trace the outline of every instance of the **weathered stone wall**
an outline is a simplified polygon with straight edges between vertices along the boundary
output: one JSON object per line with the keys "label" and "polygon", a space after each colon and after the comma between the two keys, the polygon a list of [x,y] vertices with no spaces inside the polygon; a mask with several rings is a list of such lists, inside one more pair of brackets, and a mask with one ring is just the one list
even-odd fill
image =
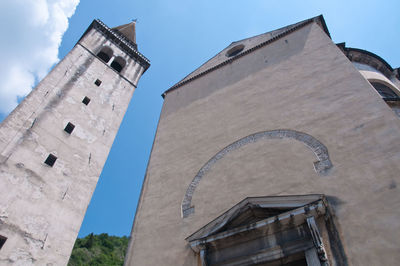
{"label": "weathered stone wall", "polygon": [[[336,215],[339,233],[350,265],[395,265],[400,259],[398,243],[400,236],[400,195],[399,191],[400,121],[367,81],[321,29],[317,24],[312,23],[247,55],[167,93],[157,131],[132,234],[132,239],[126,261],[126,265],[197,265],[198,259],[184,239],[247,196],[298,195],[319,193],[327,195]],[[181,206],[190,184],[207,162],[235,142],[253,134],[279,129],[291,130],[312,136],[327,148],[332,165],[325,173],[316,172],[313,163],[319,161],[314,152],[303,143],[293,138],[265,138],[230,150],[209,167],[195,187],[191,201],[195,211],[183,219],[181,215]]]}
{"label": "weathered stone wall", "polygon": [[[56,66],[3,122],[0,126],[0,189],[0,235],[8,238],[0,253],[0,265],[63,265],[67,263],[87,207],[112,144],[143,68],[133,60],[124,55],[123,51],[109,42],[96,29],[91,29],[62,61]],[[124,56],[127,60],[127,64],[121,75],[95,56],[103,44],[111,45],[115,54]],[[53,167],[47,166],[44,162],[50,153],[58,157]],[[71,134],[65,133],[64,128],[70,122],[76,126]],[[88,105],[81,103],[85,96],[91,99]],[[102,81],[100,87],[93,84],[98,78]]]}

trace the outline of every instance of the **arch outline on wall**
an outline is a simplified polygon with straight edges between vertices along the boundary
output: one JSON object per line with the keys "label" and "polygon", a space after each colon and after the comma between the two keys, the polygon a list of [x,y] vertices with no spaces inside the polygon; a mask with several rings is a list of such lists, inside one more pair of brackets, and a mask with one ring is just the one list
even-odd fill
{"label": "arch outline on wall", "polygon": [[194,207],[191,203],[194,192],[202,178],[212,167],[217,161],[223,158],[226,154],[246,145],[252,143],[254,143],[260,140],[275,139],[281,139],[285,138],[294,139],[301,142],[306,146],[311,149],[316,156],[318,160],[313,163],[315,171],[319,174],[325,174],[333,165],[329,157],[328,150],[325,145],[311,135],[298,131],[287,129],[278,129],[276,130],[264,131],[252,134],[242,138],[232,143],[221,150],[216,154],[202,166],[193,179],[187,189],[181,204],[181,214],[183,219],[194,213]]}

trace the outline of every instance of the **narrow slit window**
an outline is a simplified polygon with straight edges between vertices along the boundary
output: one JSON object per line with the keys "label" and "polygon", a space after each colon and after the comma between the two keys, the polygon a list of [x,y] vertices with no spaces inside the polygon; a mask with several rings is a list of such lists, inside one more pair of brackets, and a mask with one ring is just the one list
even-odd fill
{"label": "narrow slit window", "polygon": [[50,166],[51,168],[54,165],[57,159],[57,157],[55,155],[51,154],[50,153],[44,163]]}
{"label": "narrow slit window", "polygon": [[90,101],[90,98],[89,98],[85,96],[83,100],[82,101],[83,104],[88,105]]}
{"label": "narrow slit window", "polygon": [[68,123],[64,129],[64,131],[68,133],[69,134],[71,134],[75,127],[76,126],[71,123],[69,121]]}
{"label": "narrow slit window", "polygon": [[102,82],[102,81],[98,79],[94,82],[96,86],[100,86]]}
{"label": "narrow slit window", "polygon": [[7,239],[6,237],[0,235],[0,250],[2,248],[5,243]]}

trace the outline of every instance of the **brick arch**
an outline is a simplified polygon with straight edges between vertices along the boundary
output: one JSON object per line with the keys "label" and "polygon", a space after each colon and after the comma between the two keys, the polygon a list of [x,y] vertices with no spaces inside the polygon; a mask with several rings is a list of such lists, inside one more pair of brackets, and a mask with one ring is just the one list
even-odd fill
{"label": "brick arch", "polygon": [[315,138],[312,136],[305,133],[286,129],[280,129],[278,130],[264,131],[249,135],[232,143],[221,150],[202,166],[192,181],[187,189],[181,205],[182,218],[185,218],[194,212],[194,206],[191,205],[193,195],[196,188],[203,177],[212,167],[216,163],[228,153],[248,144],[258,142],[256,141],[271,139],[281,139],[286,138],[298,140],[313,151],[319,161],[313,162],[315,171],[320,174],[324,174],[333,166],[330,160],[327,147]]}

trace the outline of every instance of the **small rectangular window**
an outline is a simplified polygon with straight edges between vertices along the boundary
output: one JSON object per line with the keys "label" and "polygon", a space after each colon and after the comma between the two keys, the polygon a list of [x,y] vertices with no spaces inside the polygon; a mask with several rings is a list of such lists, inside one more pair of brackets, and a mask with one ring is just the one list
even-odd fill
{"label": "small rectangular window", "polygon": [[68,133],[69,134],[71,134],[75,127],[76,126],[71,123],[69,121],[68,124],[65,126],[64,131]]}
{"label": "small rectangular window", "polygon": [[0,250],[2,248],[5,243],[7,239],[6,237],[0,235]]}
{"label": "small rectangular window", "polygon": [[95,85],[100,86],[102,82],[102,81],[98,79],[95,81]]}
{"label": "small rectangular window", "polygon": [[89,98],[85,96],[83,100],[82,101],[83,104],[88,105],[90,101],[90,98]]}
{"label": "small rectangular window", "polygon": [[57,159],[57,157],[55,155],[51,154],[50,153],[44,163],[52,167],[55,163]]}

